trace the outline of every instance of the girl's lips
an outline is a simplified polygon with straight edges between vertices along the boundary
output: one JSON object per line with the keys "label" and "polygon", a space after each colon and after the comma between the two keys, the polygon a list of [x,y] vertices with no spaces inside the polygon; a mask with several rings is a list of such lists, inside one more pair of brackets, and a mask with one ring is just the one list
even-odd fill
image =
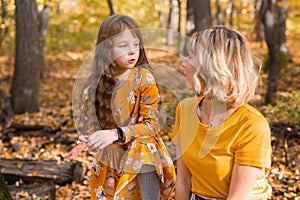
{"label": "girl's lips", "polygon": [[132,64],[137,60],[133,59],[130,59],[128,62],[131,64]]}

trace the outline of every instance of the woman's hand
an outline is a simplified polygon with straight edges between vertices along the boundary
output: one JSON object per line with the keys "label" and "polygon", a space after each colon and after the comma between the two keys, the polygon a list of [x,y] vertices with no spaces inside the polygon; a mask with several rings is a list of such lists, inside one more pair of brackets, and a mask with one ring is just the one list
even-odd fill
{"label": "woman's hand", "polygon": [[102,149],[109,145],[118,139],[117,129],[112,129],[110,130],[99,130],[93,133],[93,134],[89,136],[87,145],[88,145],[90,151],[101,149]]}

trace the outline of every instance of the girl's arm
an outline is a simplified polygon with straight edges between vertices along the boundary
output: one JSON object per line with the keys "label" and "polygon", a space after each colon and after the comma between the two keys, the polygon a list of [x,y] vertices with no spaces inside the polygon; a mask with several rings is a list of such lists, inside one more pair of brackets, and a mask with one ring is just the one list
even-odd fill
{"label": "girl's arm", "polygon": [[250,196],[256,180],[260,173],[261,173],[261,169],[256,167],[248,166],[238,164],[234,163],[230,184],[229,193],[227,199],[228,200],[244,200],[242,199],[248,200]]}
{"label": "girl's arm", "polygon": [[137,98],[132,112],[137,114],[137,116],[131,116],[130,120],[133,120],[128,124],[133,124],[126,127],[121,127],[124,133],[125,139],[125,143],[128,142],[137,137],[141,137],[146,136],[146,137],[155,135],[157,133],[158,121],[158,103],[160,102],[160,98],[159,91],[154,78],[152,74],[148,70],[143,70],[141,75],[142,75],[140,86],[138,89],[139,94]]}
{"label": "girl's arm", "polygon": [[191,176],[190,172],[186,166],[182,158],[180,146],[179,148],[177,145],[176,150],[176,154],[177,156],[181,155],[180,156],[177,160],[177,175],[176,184],[175,199],[178,200],[189,200],[191,195]]}
{"label": "girl's arm", "polygon": [[[123,135],[123,140],[125,144],[137,137],[147,136],[145,137],[154,136],[157,132],[158,120],[158,104],[160,100],[159,92],[154,78],[149,71],[143,70],[141,76],[141,80],[137,81],[138,88],[137,89],[137,95],[132,92],[127,100],[129,101],[133,100],[133,103],[129,102],[133,109],[129,112],[135,113],[128,116],[129,120],[128,124],[133,124],[125,127],[121,127]],[[99,130],[95,132],[89,137],[87,145],[88,145],[90,150],[96,149],[100,148],[101,149],[112,143],[118,139],[117,129],[109,129],[107,130]]]}

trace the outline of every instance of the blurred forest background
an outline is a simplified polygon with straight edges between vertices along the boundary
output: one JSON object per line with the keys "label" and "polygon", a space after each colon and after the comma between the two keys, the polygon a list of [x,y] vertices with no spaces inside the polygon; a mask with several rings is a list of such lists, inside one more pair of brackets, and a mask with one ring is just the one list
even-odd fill
{"label": "blurred forest background", "polygon": [[[64,163],[63,159],[66,154],[76,143],[77,135],[72,115],[72,91],[77,72],[85,58],[95,45],[99,26],[106,17],[112,14],[126,14],[135,18],[141,27],[157,27],[169,29],[164,35],[158,35],[163,45],[160,49],[146,49],[151,62],[171,67],[180,72],[179,68],[181,57],[184,53],[184,41],[181,35],[188,35],[206,26],[220,24],[238,29],[248,38],[254,54],[263,61],[261,85],[252,103],[268,118],[272,131],[272,145],[273,149],[272,164],[268,177],[273,189],[272,199],[300,199],[300,74],[300,1],[294,0],[148,0],[1,0],[0,37],[0,129],[1,133],[0,150],[0,199],[89,199],[88,187],[89,167],[92,157],[88,152],[69,163]],[[170,137],[174,120],[175,108],[179,98],[165,88],[161,88],[162,97],[167,115],[166,122],[160,132],[173,157],[174,151]],[[180,92],[182,98],[192,94],[188,89]]]}

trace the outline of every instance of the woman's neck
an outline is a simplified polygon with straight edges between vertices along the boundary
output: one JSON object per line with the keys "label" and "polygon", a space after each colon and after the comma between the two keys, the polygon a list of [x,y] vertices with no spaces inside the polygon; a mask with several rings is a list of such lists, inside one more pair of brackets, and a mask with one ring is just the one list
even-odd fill
{"label": "woman's neck", "polygon": [[199,104],[199,109],[198,116],[201,122],[210,126],[211,128],[217,125],[224,123],[238,108],[227,108],[226,103],[223,103],[218,101],[214,101],[210,99],[204,97]]}

